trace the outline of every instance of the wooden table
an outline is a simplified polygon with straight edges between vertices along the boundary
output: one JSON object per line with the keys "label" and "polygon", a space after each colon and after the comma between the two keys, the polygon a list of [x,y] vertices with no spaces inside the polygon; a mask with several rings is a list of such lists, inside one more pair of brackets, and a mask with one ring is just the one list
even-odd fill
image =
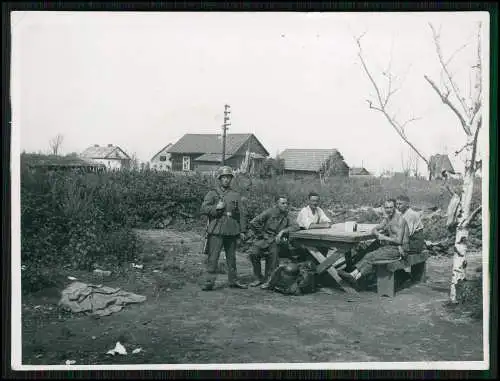
{"label": "wooden table", "polygon": [[[375,237],[371,232],[372,228],[377,224],[358,224],[356,232],[345,232],[345,223],[339,223],[325,229],[319,229],[301,230],[290,234],[289,239],[293,245],[304,248],[319,262],[316,272],[319,274],[326,270],[329,274],[343,290],[349,293],[357,294],[353,287],[342,279],[336,269],[345,263],[348,268],[352,263],[352,258],[355,253],[356,247],[361,242],[375,239]],[[326,257],[320,251],[320,248],[329,249]]]}

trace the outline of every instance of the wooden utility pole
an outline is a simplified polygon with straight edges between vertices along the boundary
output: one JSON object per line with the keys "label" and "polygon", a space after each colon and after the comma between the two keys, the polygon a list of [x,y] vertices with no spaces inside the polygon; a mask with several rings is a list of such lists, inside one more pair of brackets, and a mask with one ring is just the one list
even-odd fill
{"label": "wooden utility pole", "polygon": [[230,127],[229,118],[230,120],[229,115],[231,113],[230,108],[230,106],[226,104],[225,106],[224,115],[224,122],[222,126],[223,133],[222,136],[222,165],[225,165],[226,143],[226,132],[228,128],[229,125]]}

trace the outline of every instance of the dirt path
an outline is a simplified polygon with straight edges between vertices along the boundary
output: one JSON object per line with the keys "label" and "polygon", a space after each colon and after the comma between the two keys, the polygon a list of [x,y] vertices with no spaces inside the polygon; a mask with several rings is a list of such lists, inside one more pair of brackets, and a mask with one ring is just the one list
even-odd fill
{"label": "dirt path", "polygon": [[[482,361],[482,321],[452,315],[442,305],[447,299],[447,286],[451,265],[450,258],[430,258],[428,266],[429,282],[407,287],[399,291],[394,299],[380,298],[372,291],[361,292],[359,299],[350,301],[344,293],[336,290],[297,297],[291,297],[258,289],[239,290],[226,288],[227,275],[219,275],[216,292],[203,292],[197,283],[200,279],[203,257],[200,253],[200,236],[195,233],[182,233],[171,230],[138,231],[145,240],[144,271],[128,269],[126,275],[110,279],[107,284],[148,296],[144,304],[129,306],[114,315],[98,319],[61,313],[56,306],[61,289],[23,299],[23,364],[63,364],[66,359],[75,360],[77,364],[159,363],[226,363],[412,361]],[[144,352],[113,357],[104,354],[116,344],[118,340],[130,351],[140,346]],[[243,280],[249,279],[250,267],[245,255],[238,255],[238,270]],[[476,253],[469,258],[469,269],[477,267],[482,259]],[[75,274],[83,281],[93,281],[90,274]]]}

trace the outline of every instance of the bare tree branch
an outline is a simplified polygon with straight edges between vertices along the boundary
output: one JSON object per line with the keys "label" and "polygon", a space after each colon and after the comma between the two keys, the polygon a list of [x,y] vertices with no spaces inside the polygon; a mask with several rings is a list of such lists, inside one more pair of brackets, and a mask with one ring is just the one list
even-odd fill
{"label": "bare tree branch", "polygon": [[478,43],[477,54],[477,58],[476,56],[477,61],[473,68],[476,69],[476,79],[475,88],[477,88],[476,98],[473,101],[473,106],[470,121],[470,125],[473,125],[475,119],[482,105],[482,76],[481,53],[481,29],[482,25],[479,21],[478,28],[477,37]]}
{"label": "bare tree branch", "polygon": [[[401,126],[396,120],[395,116],[391,117],[386,107],[389,99],[398,89],[390,89],[386,97],[384,98],[375,80],[367,66],[366,62],[363,56],[363,52],[361,44],[361,39],[364,34],[355,39],[359,49],[358,54],[363,68],[374,88],[376,93],[376,98],[378,105],[374,105],[371,100],[367,100],[369,107],[382,113],[393,128],[406,144],[408,144],[415,152],[428,166],[429,162],[427,158],[421,154],[419,150],[409,141],[404,131],[404,126],[416,118],[411,119],[407,121]],[[390,79],[391,74],[387,74]],[[392,86],[392,82],[390,82],[390,86]]]}
{"label": "bare tree branch", "polygon": [[471,168],[475,173],[476,165],[477,145],[477,142],[480,130],[482,126],[482,117],[480,116],[478,120],[477,126],[474,134],[474,138],[472,144],[471,164]]}
{"label": "bare tree branch", "polygon": [[451,108],[451,109],[456,115],[459,119],[462,126],[464,130],[467,135],[471,135],[472,134],[469,127],[467,123],[462,115],[449,99],[448,95],[441,92],[441,91],[433,81],[426,75],[424,75],[424,77],[427,81],[429,83],[439,96],[444,104]]}
{"label": "bare tree branch", "polygon": [[432,31],[435,44],[436,50],[440,64],[452,88],[455,95],[462,107],[467,117],[469,116],[469,110],[463,99],[457,86],[454,81],[452,76],[448,69],[448,67],[444,60],[441,49],[440,38],[440,34],[438,34],[431,23],[428,23]]}
{"label": "bare tree branch", "polygon": [[472,143],[466,143],[463,147],[456,151],[455,150],[455,155],[456,155],[460,154],[463,150],[472,145],[470,144]]}

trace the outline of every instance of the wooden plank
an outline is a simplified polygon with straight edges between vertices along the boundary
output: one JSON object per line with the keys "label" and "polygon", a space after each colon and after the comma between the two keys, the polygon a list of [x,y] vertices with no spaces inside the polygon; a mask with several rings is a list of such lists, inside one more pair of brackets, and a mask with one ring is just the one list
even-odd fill
{"label": "wooden plank", "polygon": [[[334,267],[330,266],[327,271],[330,275],[345,292],[352,294],[358,294],[356,290],[355,290],[348,284],[342,279]],[[326,258],[315,248],[310,246],[303,246],[320,264],[325,261]]]}
{"label": "wooden plank", "polygon": [[341,258],[343,257],[343,253],[338,250],[337,251],[328,256],[326,259],[317,266],[316,271],[317,274],[321,274],[323,272]]}

